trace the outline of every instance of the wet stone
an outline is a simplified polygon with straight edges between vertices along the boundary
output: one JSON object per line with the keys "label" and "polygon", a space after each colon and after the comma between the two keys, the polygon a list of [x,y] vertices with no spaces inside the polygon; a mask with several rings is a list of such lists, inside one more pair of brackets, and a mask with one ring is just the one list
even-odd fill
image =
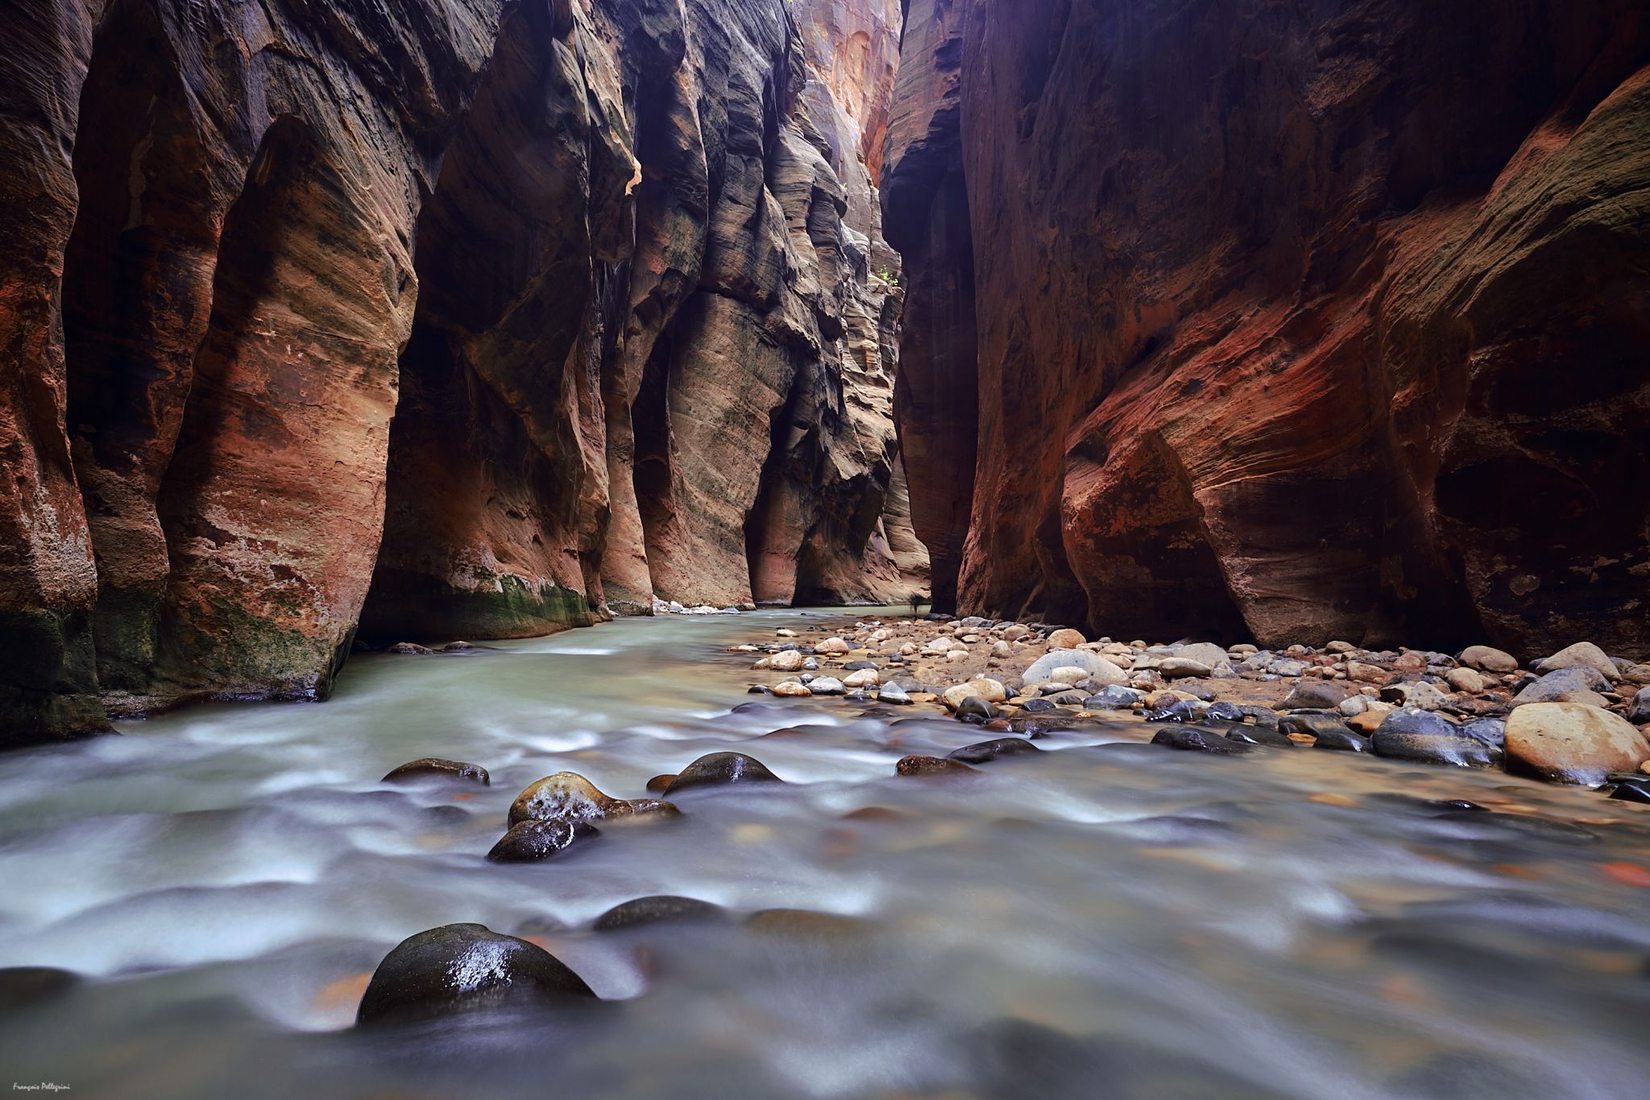
{"label": "wet stone", "polygon": [[1448,737],[1461,736],[1456,724],[1448,719],[1431,711],[1412,708],[1400,708],[1387,715],[1376,730],[1377,735],[1384,734],[1391,736],[1419,736]]}
{"label": "wet stone", "polygon": [[1154,709],[1146,714],[1146,721],[1151,722],[1173,722],[1180,723],[1199,721],[1201,708],[1195,703],[1187,700],[1177,700],[1171,704]]}
{"label": "wet stone", "polygon": [[1192,751],[1223,755],[1237,755],[1251,751],[1251,746],[1227,738],[1210,730],[1194,727],[1172,727],[1160,730],[1153,738],[1151,744],[1168,747],[1180,751]]}
{"label": "wet stone", "polygon": [[57,968],[38,966],[0,967],[0,1013],[30,1008],[62,995],[80,982],[79,976],[69,971]]}
{"label": "wet stone", "polygon": [[470,822],[471,814],[460,806],[447,804],[426,807],[422,812],[422,817],[430,824],[441,827],[456,827]]}
{"label": "wet stone", "polygon": [[1315,734],[1317,738],[1314,748],[1323,750],[1359,753],[1366,753],[1370,751],[1369,741],[1344,727],[1340,729],[1327,729]]}
{"label": "wet stone", "polygon": [[554,857],[581,840],[599,835],[599,831],[587,822],[554,819],[522,821],[511,827],[489,852],[486,859],[496,863],[518,863],[542,861]]}
{"label": "wet stone", "polygon": [[390,783],[418,782],[428,780],[447,780],[473,782],[485,786],[491,785],[488,770],[475,764],[439,758],[422,758],[401,765],[393,769],[382,778],[381,782]]}
{"label": "wet stone", "polygon": [[1620,775],[1610,777],[1614,787],[1610,796],[1612,799],[1644,804],[1650,804],[1650,775]]}
{"label": "wet stone", "polygon": [[1130,709],[1141,702],[1145,697],[1142,692],[1122,685],[1112,685],[1104,688],[1099,692],[1083,700],[1083,708],[1093,710],[1109,710]]}
{"label": "wet stone", "polygon": [[918,777],[948,774],[963,774],[976,770],[960,760],[922,755],[909,755],[896,762],[895,774],[902,777]]}
{"label": "wet stone", "polygon": [[675,814],[677,809],[668,803],[655,800],[626,801],[605,794],[586,778],[574,772],[560,772],[537,781],[524,790],[512,804],[507,823],[512,826],[523,821],[560,819],[591,822],[646,813]]}
{"label": "wet stone", "polygon": [[1461,735],[1477,740],[1498,750],[1504,746],[1506,721],[1498,718],[1480,718],[1462,724],[1459,728]]}
{"label": "wet stone", "polygon": [[729,914],[722,906],[703,900],[671,895],[659,895],[639,898],[614,906],[598,917],[593,926],[594,931],[614,931],[653,924],[719,921],[727,919]]}
{"label": "wet stone", "polygon": [[1350,730],[1343,719],[1336,715],[1309,714],[1293,714],[1282,717],[1279,721],[1278,730],[1284,734],[1309,734],[1322,740],[1325,736],[1337,736],[1349,734]]}
{"label": "wet stone", "polygon": [[968,696],[958,705],[954,717],[960,721],[974,720],[980,722],[990,721],[998,717],[998,712],[992,704],[977,696]]}
{"label": "wet stone", "polygon": [[745,754],[733,752],[719,752],[705,755],[693,761],[678,774],[675,780],[665,791],[665,795],[674,795],[687,790],[734,785],[780,783],[784,782],[758,760]]}
{"label": "wet stone", "polygon": [[1223,735],[1229,740],[1245,744],[1277,748],[1297,748],[1297,744],[1279,730],[1241,724],[1233,724]]}
{"label": "wet stone", "polygon": [[453,924],[421,932],[403,941],[379,964],[360,1003],[357,1026],[397,1024],[513,1005],[545,1006],[576,1000],[596,1000],[593,990],[575,973],[543,949],[525,941],[496,933],[479,924]]}
{"label": "wet stone", "polygon": [[958,761],[972,765],[987,763],[1006,755],[1034,753],[1041,751],[1027,739],[1011,737],[982,742],[959,749],[949,753],[947,759]]}
{"label": "wet stone", "polygon": [[1478,768],[1494,767],[1500,763],[1500,751],[1480,741],[1453,732],[1444,734],[1396,732],[1386,730],[1384,726],[1374,734],[1371,743],[1374,753],[1382,757],[1432,765]]}

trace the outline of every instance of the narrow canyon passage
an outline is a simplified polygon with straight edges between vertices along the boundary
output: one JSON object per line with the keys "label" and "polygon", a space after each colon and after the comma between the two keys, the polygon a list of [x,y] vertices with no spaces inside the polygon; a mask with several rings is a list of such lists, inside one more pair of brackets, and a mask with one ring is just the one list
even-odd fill
{"label": "narrow canyon passage", "polygon": [[0,1071],[22,1089],[125,1098],[577,1096],[643,1098],[1616,1100],[1650,1075],[1650,7],[1621,0],[1529,0],[1492,14],[1446,0],[148,0],[21,0],[0,11],[0,547]]}

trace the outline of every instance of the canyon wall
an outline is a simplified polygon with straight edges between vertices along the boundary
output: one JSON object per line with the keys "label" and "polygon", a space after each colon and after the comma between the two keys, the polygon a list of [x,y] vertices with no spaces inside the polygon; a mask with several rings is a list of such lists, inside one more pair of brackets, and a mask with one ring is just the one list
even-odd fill
{"label": "canyon wall", "polygon": [[892,598],[922,581],[891,421],[899,262],[882,241],[872,174],[890,92],[899,14],[882,0],[617,0],[409,0],[408,4],[143,0],[25,0],[0,16],[14,46],[0,60],[0,216],[12,242],[0,291],[0,329],[9,358],[0,435],[0,744],[39,740],[97,727],[104,717],[198,697],[324,698],[358,631],[379,641],[534,635],[669,598],[687,603]]}
{"label": "canyon wall", "polygon": [[1042,615],[1114,634],[1443,645],[1485,639],[1528,654],[1585,637],[1632,656],[1650,646],[1650,183],[1650,11],[1626,0],[1528,0],[1485,8],[1436,0],[1323,0],[1291,5],[1200,0],[910,0],[882,190],[889,236],[906,257],[908,295],[897,406],[917,532],[934,552],[934,587],[969,612]]}

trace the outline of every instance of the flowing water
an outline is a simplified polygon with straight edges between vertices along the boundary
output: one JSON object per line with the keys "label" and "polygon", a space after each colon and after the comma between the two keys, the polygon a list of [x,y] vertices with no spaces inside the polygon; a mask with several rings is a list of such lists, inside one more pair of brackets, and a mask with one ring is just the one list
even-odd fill
{"label": "flowing water", "polygon": [[[633,620],[463,655],[357,657],[328,704],[211,706],[122,727],[124,736],[0,757],[0,966],[61,966],[82,976],[72,988],[0,1017],[0,1078],[68,1085],[78,1097],[1285,1097],[1618,1098],[1650,1092],[1650,809],[1492,774],[1425,769],[1307,750],[1218,759],[1146,747],[1138,720],[1047,736],[1042,753],[1003,759],[959,780],[894,778],[895,759],[984,740],[977,727],[832,701],[745,703],[746,662],[723,647],[817,617],[770,611],[733,618]],[[397,1032],[349,1030],[367,974],[406,935],[456,921],[532,937],[584,976],[605,1001],[528,1017],[476,1015]],[[486,863],[514,794],[542,774],[574,769],[618,797],[641,797],[648,778],[729,747],[756,755],[788,783],[682,795],[680,820],[620,826],[545,864]],[[837,916],[591,931],[591,920],[616,903],[651,894],[692,895],[739,911],[808,910]],[[474,761],[492,770],[491,788],[387,788],[376,781],[392,766],[428,754]],[[1428,799],[1474,799],[1492,812],[1453,811]]]}

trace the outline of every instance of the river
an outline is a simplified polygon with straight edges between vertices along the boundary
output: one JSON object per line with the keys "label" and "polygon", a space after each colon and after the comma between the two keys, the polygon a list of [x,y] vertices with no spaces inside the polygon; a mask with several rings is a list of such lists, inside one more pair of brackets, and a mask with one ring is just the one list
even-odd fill
{"label": "river", "polygon": [[[744,695],[748,661],[724,649],[819,616],[779,610],[727,617],[636,619],[457,655],[356,657],[326,705],[209,705],[120,727],[124,735],[0,757],[0,967],[65,967],[79,983],[0,1018],[0,1077],[69,1086],[71,1097],[707,1097],[1227,1097],[1621,1098],[1650,1090],[1650,809],[1489,773],[1428,769],[1304,749],[1221,759],[1145,746],[1146,727],[1130,717],[1038,740],[1045,752],[1002,759],[964,778],[895,778],[892,763],[908,752],[947,752],[991,735],[914,708],[893,715],[838,701],[766,702]],[[532,937],[586,978],[604,1000],[529,1019],[481,1015],[400,1032],[350,1029],[367,974],[406,935],[456,921]],[[572,769],[618,797],[643,797],[647,778],[732,747],[762,759],[786,784],[683,794],[679,820],[619,826],[545,864],[487,863],[513,796],[539,776]],[[686,894],[739,912],[799,908],[842,917],[590,931],[591,920],[615,904],[649,894]],[[490,768],[491,788],[388,788],[377,781],[392,766],[431,754]],[[1434,804],[1468,798],[1487,812]]]}

